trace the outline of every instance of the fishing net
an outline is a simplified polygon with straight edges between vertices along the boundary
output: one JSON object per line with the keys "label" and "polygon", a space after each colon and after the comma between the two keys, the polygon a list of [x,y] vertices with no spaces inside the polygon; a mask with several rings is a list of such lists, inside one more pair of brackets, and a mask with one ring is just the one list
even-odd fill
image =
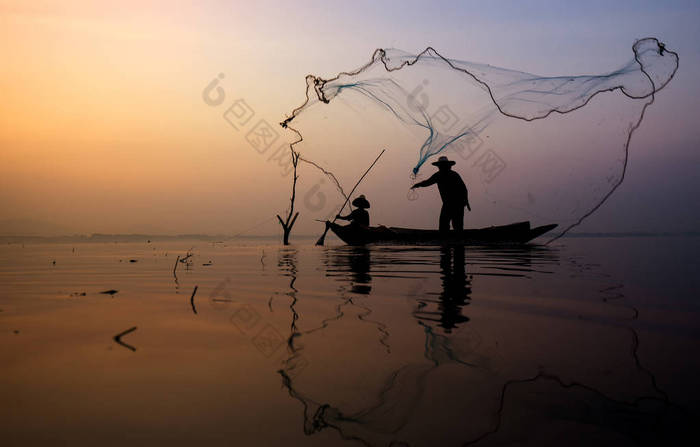
{"label": "fishing net", "polygon": [[534,225],[558,223],[555,239],[583,221],[603,204],[624,179],[633,134],[643,121],[646,108],[653,103],[656,94],[670,82],[678,67],[678,55],[655,38],[645,38],[633,43],[631,59],[613,71],[595,75],[541,76],[485,64],[449,59],[431,47],[416,55],[394,49],[377,49],[368,64],[328,79],[310,75],[306,79],[306,100],[281,124],[301,137],[292,147],[348,185],[354,182],[340,174],[357,160],[371,160],[378,147],[386,147],[391,156],[385,157],[363,186],[381,207],[380,215],[391,225],[403,221],[419,226],[433,226],[440,204],[426,192],[408,189],[415,180],[427,177],[434,169],[426,164],[444,155],[457,162],[455,167],[469,187],[473,213],[468,216],[468,226],[493,225],[529,219]]}

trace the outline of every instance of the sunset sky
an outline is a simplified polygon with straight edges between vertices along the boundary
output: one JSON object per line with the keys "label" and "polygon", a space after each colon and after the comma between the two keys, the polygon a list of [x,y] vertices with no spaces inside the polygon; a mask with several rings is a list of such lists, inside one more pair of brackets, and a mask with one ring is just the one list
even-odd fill
{"label": "sunset sky", "polygon": [[[375,48],[397,48],[416,53],[430,45],[451,57],[545,75],[602,73],[617,68],[632,57],[631,46],[636,39],[654,35],[680,54],[680,68],[674,80],[658,96],[633,140],[626,181],[607,204],[578,230],[584,231],[697,231],[700,213],[696,192],[700,191],[700,82],[700,3],[692,1],[595,2],[375,2],[298,1],[292,2],[195,1],[187,2],[143,1],[100,2],[86,1],[0,1],[0,85],[4,96],[0,109],[0,220],[6,223],[0,234],[26,224],[26,232],[101,233],[233,233],[272,234],[280,230],[273,217],[286,208],[291,180],[274,160],[274,151],[293,137],[276,125],[303,100],[306,74],[329,76],[364,65]],[[300,172],[300,224],[294,233],[317,234],[322,226],[313,219],[325,218],[339,199],[329,184]],[[338,176],[348,190],[381,148],[372,146],[373,134],[357,136],[368,144],[366,153],[348,154]],[[406,203],[404,192],[395,201],[383,194],[373,205],[382,223],[423,226],[435,219],[431,216],[404,223],[397,207]],[[246,132],[262,117],[281,135],[272,147],[261,154],[246,140]],[[256,117],[236,131],[221,116],[236,99],[243,99]],[[386,165],[368,186],[399,182],[408,186],[408,171],[402,166],[390,171]],[[205,105],[202,90],[222,72],[220,84],[226,94],[223,105]],[[323,190],[323,206],[309,208],[302,200],[317,183]],[[342,151],[342,143],[315,140],[309,144],[328,145],[327,151]],[[433,213],[435,205],[425,202],[421,206]],[[532,176],[548,175],[544,166]],[[328,122],[329,133],[339,124]]]}

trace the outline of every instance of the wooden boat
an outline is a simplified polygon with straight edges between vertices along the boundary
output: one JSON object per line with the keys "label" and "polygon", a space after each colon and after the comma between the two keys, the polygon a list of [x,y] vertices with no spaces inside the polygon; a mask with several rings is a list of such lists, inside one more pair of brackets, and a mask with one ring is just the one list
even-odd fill
{"label": "wooden boat", "polygon": [[327,222],[333,232],[348,245],[363,245],[372,243],[387,244],[431,244],[454,243],[470,245],[497,244],[524,244],[553,229],[558,225],[552,224],[531,228],[529,221],[500,226],[494,226],[476,229],[465,229],[460,236],[451,230],[445,237],[437,230],[413,229],[381,226],[375,227],[365,227],[357,225],[341,225],[331,222]]}

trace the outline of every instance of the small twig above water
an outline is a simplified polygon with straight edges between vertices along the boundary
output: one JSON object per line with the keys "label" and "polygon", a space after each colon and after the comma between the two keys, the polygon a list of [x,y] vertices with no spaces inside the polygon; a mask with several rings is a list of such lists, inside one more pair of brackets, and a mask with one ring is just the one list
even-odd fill
{"label": "small twig above water", "polygon": [[176,272],[180,258],[178,254],[173,270],[173,274],[175,282],[176,288],[177,289],[179,288],[179,284]]}
{"label": "small twig above water", "polygon": [[193,251],[192,253],[193,248],[191,248],[191,249],[187,251],[186,256],[183,257],[179,259],[179,262],[185,264],[185,270],[189,271],[193,264],[193,259],[191,259],[193,256]]}

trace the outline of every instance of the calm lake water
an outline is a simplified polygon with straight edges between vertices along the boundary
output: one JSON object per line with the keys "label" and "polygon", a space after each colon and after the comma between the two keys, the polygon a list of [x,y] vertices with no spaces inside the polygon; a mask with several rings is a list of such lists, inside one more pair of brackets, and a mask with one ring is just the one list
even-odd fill
{"label": "calm lake water", "polygon": [[271,240],[210,242],[184,240],[146,243],[8,244],[0,252],[0,444],[10,446],[45,445],[208,445],[266,446],[389,445],[443,446],[476,445],[625,445],[669,443],[696,422],[700,403],[700,301],[700,238],[658,238],[569,238],[548,247],[495,248],[388,246],[354,248],[335,245],[316,247],[308,239],[286,248]]}

